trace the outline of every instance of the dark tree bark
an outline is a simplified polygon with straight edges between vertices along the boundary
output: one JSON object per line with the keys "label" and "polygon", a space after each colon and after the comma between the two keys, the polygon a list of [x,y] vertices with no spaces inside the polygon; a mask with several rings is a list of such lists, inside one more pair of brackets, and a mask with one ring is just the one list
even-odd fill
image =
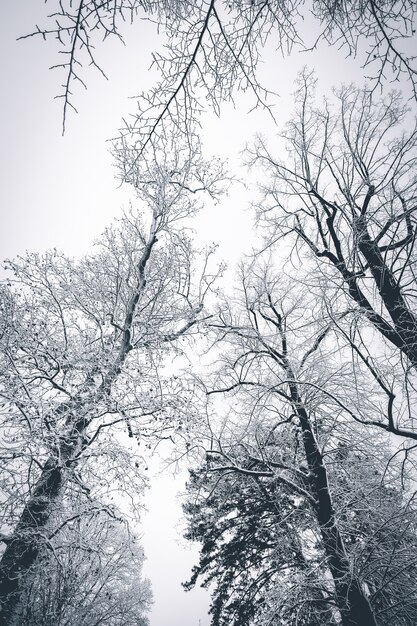
{"label": "dark tree bark", "polygon": [[359,582],[352,576],[342,537],[337,526],[328,482],[326,469],[306,411],[301,402],[297,389],[297,385],[294,382],[291,386],[291,394],[302,431],[304,448],[309,471],[311,476],[310,483],[311,492],[316,502],[315,511],[322,538],[323,546],[327,559],[328,565],[334,581],[338,608],[341,613],[343,626],[378,626],[369,602],[362,590]]}
{"label": "dark tree bark", "polygon": [[0,599],[1,603],[0,622],[5,626],[14,624],[14,615],[20,604],[21,585],[25,577],[36,561],[45,541],[45,529],[63,492],[69,473],[66,463],[58,465],[57,459],[54,455],[47,462],[25,506],[12,537],[8,542],[0,563]]}
{"label": "dark tree bark", "polygon": [[342,626],[377,626],[377,622],[373,613],[372,608],[362,589],[359,581],[355,579],[352,575],[342,537],[337,525],[325,464],[312,428],[308,412],[304,405],[290,364],[287,357],[287,349],[285,336],[281,327],[282,343],[283,347],[282,362],[288,376],[291,401],[301,427],[304,450],[310,476],[309,486],[315,502],[315,512],[322,539],[323,548],[326,554],[328,566],[334,581],[337,605],[342,617]]}
{"label": "dark tree bark", "polygon": [[[371,238],[368,228],[365,215],[361,215],[355,222],[358,235],[358,248],[366,260],[382,300],[392,320],[397,335],[400,340],[400,349],[408,358],[413,367],[417,369],[417,318],[410,309],[402,293],[401,285],[385,261],[377,242]],[[369,188],[369,197],[373,196],[373,189]]]}

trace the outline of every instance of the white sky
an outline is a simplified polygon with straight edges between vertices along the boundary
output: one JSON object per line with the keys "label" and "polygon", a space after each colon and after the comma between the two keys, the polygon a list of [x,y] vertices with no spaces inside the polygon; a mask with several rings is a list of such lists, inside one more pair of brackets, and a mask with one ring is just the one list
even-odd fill
{"label": "white sky", "polygon": [[[155,42],[151,25],[139,22],[126,30],[126,47],[109,39],[98,55],[110,80],[105,82],[96,72],[87,76],[88,92],[79,91],[75,99],[80,115],[69,117],[66,136],[61,136],[62,104],[52,98],[58,93],[61,75],[47,70],[56,60],[53,43],[34,39],[16,42],[16,37],[31,31],[46,10],[42,0],[14,0],[4,3],[0,28],[0,77],[2,88],[0,124],[1,156],[1,204],[0,259],[23,253],[27,249],[41,251],[54,246],[76,257],[83,254],[102,230],[129,200],[129,190],[117,186],[106,140],[116,135],[123,116],[133,110],[135,104],[127,99],[151,85],[155,75],[149,74],[150,52]],[[142,542],[147,556],[146,573],[151,579],[156,603],[151,616],[151,626],[208,626],[207,595],[197,590],[186,594],[180,587],[180,582],[188,578],[197,553],[186,546],[179,529],[180,505],[176,495],[184,486],[184,476],[176,479],[167,475],[155,478],[146,502],[150,512],[144,521]],[[284,62],[279,54],[268,54],[262,72],[271,89],[281,94],[276,107],[276,116],[279,122],[287,117],[291,104],[292,82],[304,63],[316,68],[323,91],[342,81],[361,80],[362,72],[354,59],[345,60],[336,50],[323,48],[312,55],[298,54]],[[201,239],[220,242],[220,256],[236,259],[251,246],[250,214],[247,210],[248,192],[239,188],[215,208],[202,213],[195,222]],[[221,120],[208,116],[203,129],[207,148],[230,160],[231,168],[238,160],[238,152],[256,131],[272,136],[274,129],[266,113],[260,111],[248,116],[249,103],[238,97],[236,111],[230,106],[224,107]]]}

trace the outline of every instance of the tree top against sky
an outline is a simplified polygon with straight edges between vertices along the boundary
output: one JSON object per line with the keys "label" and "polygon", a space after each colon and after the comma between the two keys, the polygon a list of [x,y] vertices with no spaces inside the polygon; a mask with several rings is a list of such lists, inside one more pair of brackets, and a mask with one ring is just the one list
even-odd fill
{"label": "tree top against sky", "polygon": [[[95,0],[45,0],[50,14],[37,24],[32,33],[21,33],[23,37],[38,36],[55,39],[60,59],[51,66],[62,75],[62,85],[57,91],[57,97],[63,99],[63,130],[70,109],[76,110],[76,86],[86,87],[85,68],[90,64],[105,76],[106,69],[100,61],[100,43],[112,37],[122,40],[127,27],[126,23],[141,18],[157,23],[158,33],[164,34],[164,49],[153,53],[153,61],[160,78],[149,92],[143,92],[137,99],[138,111],[126,124],[123,133],[134,135],[134,145],[140,155],[166,124],[175,126],[186,133],[194,133],[204,99],[217,114],[223,101],[232,101],[238,91],[251,92],[254,107],[269,108],[268,89],[258,75],[264,47],[270,44],[285,57],[295,48],[306,51],[315,49],[322,41],[341,50],[345,56],[360,56],[362,67],[373,89],[389,81],[397,81],[406,77],[416,98],[417,68],[412,46],[415,41],[415,4],[409,1],[326,2],[318,0],[310,4],[297,0],[282,2],[275,0],[200,0],[196,2],[187,0],[109,0],[102,2]],[[304,21],[308,24],[310,33],[305,35]]]}

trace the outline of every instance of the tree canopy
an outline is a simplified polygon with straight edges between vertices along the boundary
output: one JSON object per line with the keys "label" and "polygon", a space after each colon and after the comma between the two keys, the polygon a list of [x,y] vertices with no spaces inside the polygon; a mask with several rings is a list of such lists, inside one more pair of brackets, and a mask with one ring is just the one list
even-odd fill
{"label": "tree canopy", "polygon": [[[64,128],[68,110],[75,107],[74,87],[85,86],[84,66],[93,65],[104,74],[99,59],[99,43],[110,36],[122,40],[126,22],[137,20],[154,20],[167,39],[166,51],[153,55],[161,80],[149,93],[143,93],[138,99],[138,111],[122,133],[132,135],[133,145],[140,156],[151,141],[155,141],[165,126],[174,127],[185,133],[195,133],[198,116],[204,99],[218,112],[222,102],[232,100],[238,90],[252,91],[254,106],[268,107],[268,92],[258,76],[258,68],[264,48],[269,41],[282,53],[287,54],[295,47],[307,50],[322,41],[350,55],[360,54],[365,71],[371,76],[374,87],[391,79],[398,80],[404,76],[410,83],[415,97],[417,70],[413,48],[415,29],[415,4],[407,0],[379,2],[328,2],[317,0],[310,5],[299,0],[280,1],[274,0],[119,0],[83,0],[79,2],[47,0],[51,12],[49,17],[29,35],[55,39],[62,59],[53,66],[63,75],[62,89],[57,96],[63,99]],[[302,33],[302,24],[306,19],[317,34],[308,40]]]}
{"label": "tree canopy", "polygon": [[[186,537],[201,544],[200,559],[185,586],[189,590],[199,582],[212,589],[211,626],[383,626],[412,624],[417,610],[417,524],[415,496],[417,326],[415,257],[416,225],[416,107],[415,3],[408,0],[349,2],[253,0],[45,0],[51,15],[23,37],[42,37],[60,57],[52,67],[62,75],[63,131],[77,102],[77,86],[86,87],[88,64],[103,74],[99,45],[104,39],[122,39],[128,22],[153,22],[161,47],[152,55],[158,82],[136,98],[136,111],[126,119],[111,148],[120,181],[130,185],[135,199],[119,220],[105,230],[92,252],[76,260],[55,249],[6,261],[6,276],[0,287],[0,497],[1,501],[0,620],[5,626],[146,625],[151,599],[149,584],[142,576],[143,553],[131,526],[140,518],[148,457],[161,440],[171,441],[177,460],[184,457],[191,465],[185,512],[188,522]],[[273,56],[320,47],[357,57],[368,83],[340,86],[319,101],[314,73],[305,68],[298,77],[292,97],[294,112],[276,138],[249,138],[244,157],[249,170],[259,176],[255,197],[247,180],[243,182],[254,207],[254,231],[262,241],[243,258],[234,279],[219,286],[224,266],[213,262],[214,248],[197,249],[190,229],[202,203],[214,202],[238,177],[216,158],[206,158],[200,132],[205,109],[221,115],[223,102],[238,103],[238,93],[249,92],[253,106],[273,116],[273,93],[262,78],[261,65],[274,46]],[[185,359],[193,367],[180,370]]]}

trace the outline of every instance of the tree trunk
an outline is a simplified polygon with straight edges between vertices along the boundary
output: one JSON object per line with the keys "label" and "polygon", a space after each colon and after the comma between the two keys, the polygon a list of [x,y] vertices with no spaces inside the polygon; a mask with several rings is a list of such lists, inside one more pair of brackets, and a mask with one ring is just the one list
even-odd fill
{"label": "tree trunk", "polygon": [[356,221],[356,225],[358,233],[358,248],[366,260],[375,282],[384,305],[390,316],[394,325],[396,332],[401,339],[401,350],[408,358],[414,367],[417,368],[417,318],[410,310],[401,292],[401,289],[395,277],[385,262],[380,251],[377,243],[371,239],[366,225],[365,218],[361,217]]}
{"label": "tree trunk", "polygon": [[56,504],[62,495],[71,471],[69,462],[74,455],[78,454],[82,441],[83,431],[78,423],[74,428],[71,435],[61,440],[55,453],[49,457],[25,506],[11,538],[8,542],[0,562],[0,625],[5,626],[15,626],[22,592],[22,583],[26,580],[26,576],[38,558],[43,542],[47,539],[45,531],[52,514],[56,509]]}
{"label": "tree trunk", "polygon": [[293,405],[301,426],[305,453],[310,475],[310,487],[316,503],[315,510],[329,569],[334,581],[337,606],[341,614],[343,626],[378,626],[369,602],[364,594],[359,581],[353,577],[349,566],[349,562],[339,530],[337,526],[327,477],[327,472],[315,437],[310,422],[308,414],[301,401],[296,382],[290,382],[290,391]]}

